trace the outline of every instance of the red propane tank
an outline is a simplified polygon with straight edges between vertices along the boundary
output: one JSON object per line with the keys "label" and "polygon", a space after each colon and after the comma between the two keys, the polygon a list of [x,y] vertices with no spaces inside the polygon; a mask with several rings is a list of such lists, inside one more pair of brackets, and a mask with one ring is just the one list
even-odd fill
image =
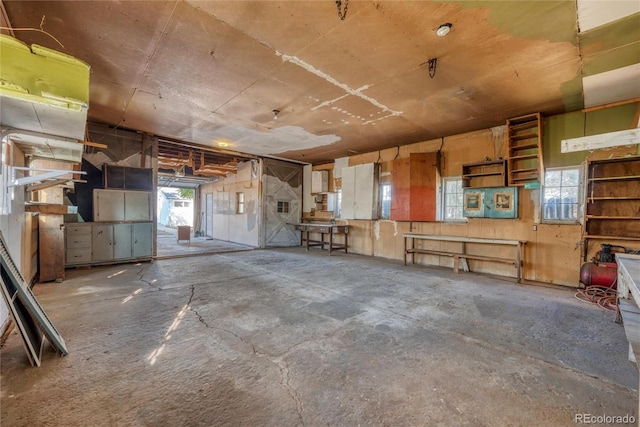
{"label": "red propane tank", "polygon": [[586,286],[596,286],[609,287],[613,289],[617,289],[617,265],[615,262],[611,263],[607,262],[601,262],[597,264],[589,262],[582,265],[580,272],[580,281]]}

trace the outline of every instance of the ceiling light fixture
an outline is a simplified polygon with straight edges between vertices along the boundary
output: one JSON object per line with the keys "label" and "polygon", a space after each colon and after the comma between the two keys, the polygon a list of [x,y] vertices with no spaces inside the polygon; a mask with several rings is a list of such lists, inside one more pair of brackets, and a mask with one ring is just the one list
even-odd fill
{"label": "ceiling light fixture", "polygon": [[219,141],[216,144],[217,146],[222,147],[223,147],[223,148],[228,146],[229,144],[227,142]]}
{"label": "ceiling light fixture", "polygon": [[451,31],[452,25],[451,23],[446,23],[441,25],[440,25],[436,32],[437,36],[443,37],[447,35]]}
{"label": "ceiling light fixture", "polygon": [[272,119],[276,120],[278,119],[278,115],[280,112],[279,110],[275,109],[273,110],[272,111],[272,112],[274,116],[274,118]]}

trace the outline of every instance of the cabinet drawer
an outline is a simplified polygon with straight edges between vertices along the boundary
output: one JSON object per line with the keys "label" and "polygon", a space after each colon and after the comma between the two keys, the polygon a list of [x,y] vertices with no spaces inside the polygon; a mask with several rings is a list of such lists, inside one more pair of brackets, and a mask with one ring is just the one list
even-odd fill
{"label": "cabinet drawer", "polygon": [[91,226],[68,225],[67,225],[66,226],[67,236],[74,235],[90,235],[91,233]]}
{"label": "cabinet drawer", "polygon": [[83,248],[87,248],[90,253],[92,239],[91,234],[80,234],[76,235],[67,235],[66,240],[66,246],[68,249]]}
{"label": "cabinet drawer", "polygon": [[66,255],[66,264],[75,264],[82,263],[91,262],[91,253],[90,249],[84,248],[86,249],[73,249],[67,250]]}

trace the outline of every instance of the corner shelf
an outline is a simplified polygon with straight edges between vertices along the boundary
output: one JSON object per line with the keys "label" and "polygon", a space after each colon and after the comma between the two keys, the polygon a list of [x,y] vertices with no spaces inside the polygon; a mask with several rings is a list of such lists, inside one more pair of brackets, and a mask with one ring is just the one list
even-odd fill
{"label": "corner shelf", "polygon": [[500,159],[501,160],[486,161],[462,165],[462,184],[463,188],[503,187],[506,186],[506,160]]}
{"label": "corner shelf", "polygon": [[609,243],[613,241],[622,241],[635,242],[633,249],[640,249],[640,156],[597,160],[587,160],[586,165],[585,208],[583,227],[583,259],[587,261],[589,254],[589,246],[591,242],[596,241],[603,243]]}

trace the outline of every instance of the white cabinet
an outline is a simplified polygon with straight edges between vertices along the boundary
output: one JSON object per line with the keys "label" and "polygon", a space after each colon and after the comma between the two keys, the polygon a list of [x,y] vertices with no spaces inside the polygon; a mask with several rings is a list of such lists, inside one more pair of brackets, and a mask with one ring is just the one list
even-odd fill
{"label": "white cabinet", "polygon": [[321,171],[312,171],[311,180],[311,193],[317,193],[328,192],[329,186],[328,171],[325,170]]}
{"label": "white cabinet", "polygon": [[153,228],[151,222],[127,223],[97,223],[80,223],[66,226],[65,231],[65,250],[66,254],[65,265],[70,266],[113,263],[130,261],[151,258],[153,247]]}
{"label": "white cabinet", "polygon": [[153,221],[152,208],[152,193],[145,191],[99,189],[95,189],[93,195],[93,205],[94,207],[93,218],[95,222],[137,221]]}
{"label": "white cabinet", "polygon": [[376,163],[365,164],[342,168],[342,186],[341,219],[367,219],[369,220],[377,218],[377,201],[378,169]]}

